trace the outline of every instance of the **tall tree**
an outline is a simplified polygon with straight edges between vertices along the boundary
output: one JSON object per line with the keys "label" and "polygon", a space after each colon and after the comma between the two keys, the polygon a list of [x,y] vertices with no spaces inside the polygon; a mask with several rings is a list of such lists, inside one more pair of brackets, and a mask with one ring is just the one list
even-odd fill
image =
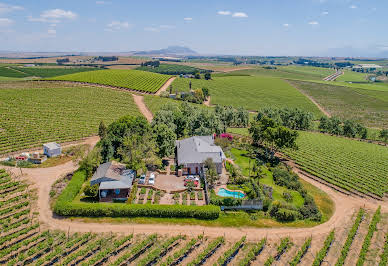
{"label": "tall tree", "polygon": [[210,187],[214,187],[214,186],[219,179],[220,178],[217,172],[215,163],[213,161],[211,158],[207,158],[204,163],[204,167],[206,168],[206,179]]}
{"label": "tall tree", "polygon": [[99,125],[99,127],[98,134],[101,139],[104,139],[106,137],[107,133],[107,127],[106,127],[104,122],[102,120]]}
{"label": "tall tree", "polygon": [[388,129],[382,129],[379,134],[379,137],[383,139],[385,141],[383,142],[388,142]]}
{"label": "tall tree", "polygon": [[169,127],[165,124],[158,124],[153,127],[153,128],[156,139],[156,143],[159,149],[158,153],[160,157],[167,157],[173,154],[174,152],[175,147],[176,135],[173,129]]}

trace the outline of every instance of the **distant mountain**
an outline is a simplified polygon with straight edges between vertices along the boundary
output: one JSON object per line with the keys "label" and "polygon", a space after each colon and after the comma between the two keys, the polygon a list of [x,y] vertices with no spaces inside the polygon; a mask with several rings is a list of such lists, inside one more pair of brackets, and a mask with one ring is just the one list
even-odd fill
{"label": "distant mountain", "polygon": [[181,46],[170,46],[164,49],[155,50],[145,51],[138,51],[133,54],[140,55],[195,55],[199,54],[195,51],[187,47]]}

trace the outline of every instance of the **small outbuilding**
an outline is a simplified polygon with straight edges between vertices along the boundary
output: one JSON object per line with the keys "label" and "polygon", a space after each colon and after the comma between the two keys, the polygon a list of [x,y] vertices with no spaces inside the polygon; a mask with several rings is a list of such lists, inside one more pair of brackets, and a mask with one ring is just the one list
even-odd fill
{"label": "small outbuilding", "polygon": [[49,157],[55,157],[61,155],[62,149],[61,151],[61,147],[58,143],[54,142],[50,142],[50,143],[43,144],[43,153]]}

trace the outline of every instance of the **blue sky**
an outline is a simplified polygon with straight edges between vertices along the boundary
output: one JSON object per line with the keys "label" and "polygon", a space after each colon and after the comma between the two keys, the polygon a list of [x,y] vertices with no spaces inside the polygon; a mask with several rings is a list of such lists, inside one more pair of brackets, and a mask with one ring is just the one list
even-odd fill
{"label": "blue sky", "polygon": [[195,1],[181,0],[152,0],[133,1],[107,0],[103,1],[83,0],[68,0],[64,1],[46,0],[23,1],[19,0],[0,0],[0,50],[25,51],[67,51],[82,52],[125,51],[158,49],[173,45],[183,45],[205,54],[277,55],[368,56],[388,54],[388,37],[386,26],[388,22],[388,1],[384,0],[231,0],[199,0]]}

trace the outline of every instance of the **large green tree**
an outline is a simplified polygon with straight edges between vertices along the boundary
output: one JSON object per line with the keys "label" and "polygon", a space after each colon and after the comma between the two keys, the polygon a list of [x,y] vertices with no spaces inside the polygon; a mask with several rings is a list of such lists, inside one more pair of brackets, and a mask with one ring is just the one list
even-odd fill
{"label": "large green tree", "polygon": [[169,127],[165,124],[156,124],[153,128],[154,133],[155,135],[156,141],[159,151],[158,153],[160,157],[167,157],[173,154],[174,152],[175,147],[176,135],[173,129]]}

